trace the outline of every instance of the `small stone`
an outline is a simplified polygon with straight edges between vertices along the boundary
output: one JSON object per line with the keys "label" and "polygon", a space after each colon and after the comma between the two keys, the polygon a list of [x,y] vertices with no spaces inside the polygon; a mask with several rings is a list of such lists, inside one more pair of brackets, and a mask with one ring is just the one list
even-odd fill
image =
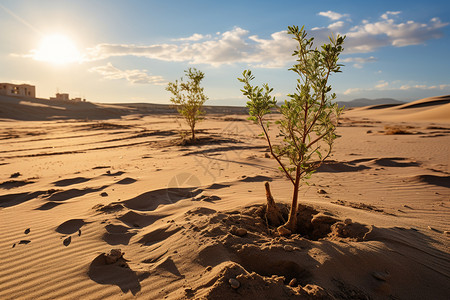
{"label": "small stone", "polygon": [[206,271],[211,271],[212,270],[212,266],[207,266],[206,269]]}
{"label": "small stone", "polygon": [[78,232],[78,236],[81,236],[81,229],[79,229]]}
{"label": "small stone", "polygon": [[24,232],[24,234],[26,234],[30,233],[30,228],[27,228]]}
{"label": "small stone", "polygon": [[105,197],[109,196],[108,195],[108,193],[104,192],[103,191],[100,195],[100,196]]}
{"label": "small stone", "polygon": [[368,134],[372,133],[372,130],[367,130],[366,133]]}
{"label": "small stone", "polygon": [[112,264],[118,261],[124,254],[125,253],[120,250],[122,249],[111,249],[109,253],[105,254],[105,258],[106,264]]}
{"label": "small stone", "polygon": [[353,219],[348,218],[344,220],[344,224],[349,225],[353,223],[352,220]]}
{"label": "small stone", "polygon": [[237,228],[236,226],[232,226],[230,230],[230,234],[231,233],[234,235],[241,237],[245,236],[247,234],[247,230],[243,228]]}
{"label": "small stone", "polygon": [[27,244],[31,242],[30,240],[21,240],[20,239],[19,244]]}
{"label": "small stone", "polygon": [[10,178],[16,178],[22,175],[21,174],[20,172],[16,172],[12,174],[11,173]]}
{"label": "small stone", "polygon": [[390,274],[386,272],[374,272],[373,271],[372,276],[378,280],[383,281],[387,281],[388,278],[389,280]]}
{"label": "small stone", "polygon": [[327,192],[323,189],[319,189],[317,192],[317,193],[322,194],[327,194]]}
{"label": "small stone", "polygon": [[238,289],[240,287],[240,283],[237,279],[233,278],[230,278],[229,281],[229,283],[233,289]]}
{"label": "small stone", "polygon": [[292,252],[294,250],[293,246],[289,245],[285,245],[284,248],[285,251]]}
{"label": "small stone", "polygon": [[446,235],[450,235],[450,231],[444,231],[445,236]]}
{"label": "small stone", "polygon": [[13,248],[15,248],[16,244],[14,243],[12,247]]}
{"label": "small stone", "polygon": [[265,158],[270,158],[270,157],[269,153],[265,153]]}
{"label": "small stone", "polygon": [[278,234],[281,236],[287,236],[291,234],[291,231],[290,230],[283,226],[279,226],[277,229]]}
{"label": "small stone", "polygon": [[289,282],[289,286],[292,287],[296,287],[298,282],[297,283],[297,279],[295,278],[294,278]]}

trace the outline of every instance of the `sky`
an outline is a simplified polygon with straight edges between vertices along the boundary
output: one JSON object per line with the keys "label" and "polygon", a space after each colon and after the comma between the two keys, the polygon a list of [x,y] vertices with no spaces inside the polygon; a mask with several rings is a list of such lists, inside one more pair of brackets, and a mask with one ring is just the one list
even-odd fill
{"label": "sky", "polygon": [[391,98],[408,101],[434,96],[450,94],[450,2],[433,0],[383,1],[332,1],[244,0],[234,1],[192,0],[188,1],[116,0],[42,0],[36,1],[14,0],[0,0],[0,82],[25,83],[36,85],[37,96],[44,99],[54,96],[56,92],[69,93],[72,98],[81,97],[93,102],[114,103],[146,102],[153,103],[169,103],[170,93],[165,90],[167,83],[183,77],[185,70],[192,67],[206,73],[202,85],[211,105],[246,105],[241,91],[242,85],[237,79],[245,69],[250,69],[255,76],[254,84],[270,83],[279,102],[295,91],[297,75],[288,69],[296,62],[292,54],[296,47],[295,41],[287,33],[287,26],[303,26],[319,48],[331,34],[347,35],[340,61],[344,66],[341,73],[333,74],[329,82],[339,101],[347,101],[357,98]]}

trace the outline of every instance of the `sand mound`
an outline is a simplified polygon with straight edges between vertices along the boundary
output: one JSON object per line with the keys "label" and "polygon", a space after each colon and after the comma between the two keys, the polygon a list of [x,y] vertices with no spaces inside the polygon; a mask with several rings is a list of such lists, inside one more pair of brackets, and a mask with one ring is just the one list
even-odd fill
{"label": "sand mound", "polygon": [[[303,235],[294,235],[288,238],[273,236],[263,224],[264,220],[260,217],[263,207],[255,206],[238,211],[218,212],[202,207],[188,211],[174,222],[143,234],[138,241],[146,247],[157,249],[171,248],[176,250],[176,257],[165,251],[158,257],[144,261],[153,265],[150,269],[167,272],[178,277],[183,277],[185,261],[180,261],[179,257],[185,257],[204,268],[203,276],[185,288],[184,298],[239,299],[253,297],[259,297],[263,294],[265,299],[279,299],[287,296],[302,299],[355,299],[354,296],[369,298],[375,296],[379,298],[388,297],[392,291],[390,287],[405,279],[407,273],[411,282],[419,282],[425,279],[415,275],[424,271],[423,267],[404,263],[407,259],[403,255],[417,255],[421,250],[408,241],[418,232],[392,229],[386,230],[354,223],[350,220],[341,221],[328,213],[320,212],[311,207],[302,206],[300,212],[302,227],[308,233]],[[400,241],[404,242],[403,252],[397,256],[387,255],[391,246]],[[233,234],[233,226],[245,230],[245,234],[238,235]],[[198,247],[198,251],[191,253],[190,240]],[[403,239],[391,238],[396,235]],[[309,235],[313,240],[306,239]]]}

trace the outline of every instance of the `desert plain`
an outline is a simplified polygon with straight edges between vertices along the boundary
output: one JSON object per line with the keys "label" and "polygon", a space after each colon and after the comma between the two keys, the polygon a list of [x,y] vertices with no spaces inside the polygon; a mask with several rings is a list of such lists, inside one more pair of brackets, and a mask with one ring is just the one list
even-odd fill
{"label": "desert plain", "polygon": [[448,299],[450,292],[450,95],[423,99],[401,105],[365,107],[346,110],[339,122],[338,135],[331,158],[300,189],[300,218],[303,222],[303,232],[280,238],[265,222],[263,214],[266,197],[264,184],[269,181],[274,200],[281,205],[290,203],[292,185],[277,168],[258,126],[249,121],[244,108],[208,107],[204,121],[198,124],[197,144],[183,143],[182,136],[187,127],[182,119],[167,106],[139,104],[117,104],[71,103],[34,99],[0,98],[0,299]]}

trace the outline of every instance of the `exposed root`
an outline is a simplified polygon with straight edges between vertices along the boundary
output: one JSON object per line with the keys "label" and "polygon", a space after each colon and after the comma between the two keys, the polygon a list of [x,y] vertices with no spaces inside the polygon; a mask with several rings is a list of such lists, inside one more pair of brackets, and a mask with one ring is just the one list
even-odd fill
{"label": "exposed root", "polygon": [[267,200],[266,209],[266,218],[268,222],[271,226],[273,226],[277,227],[284,223],[285,221],[278,207],[275,202],[270,190],[269,182],[265,182],[266,196]]}

